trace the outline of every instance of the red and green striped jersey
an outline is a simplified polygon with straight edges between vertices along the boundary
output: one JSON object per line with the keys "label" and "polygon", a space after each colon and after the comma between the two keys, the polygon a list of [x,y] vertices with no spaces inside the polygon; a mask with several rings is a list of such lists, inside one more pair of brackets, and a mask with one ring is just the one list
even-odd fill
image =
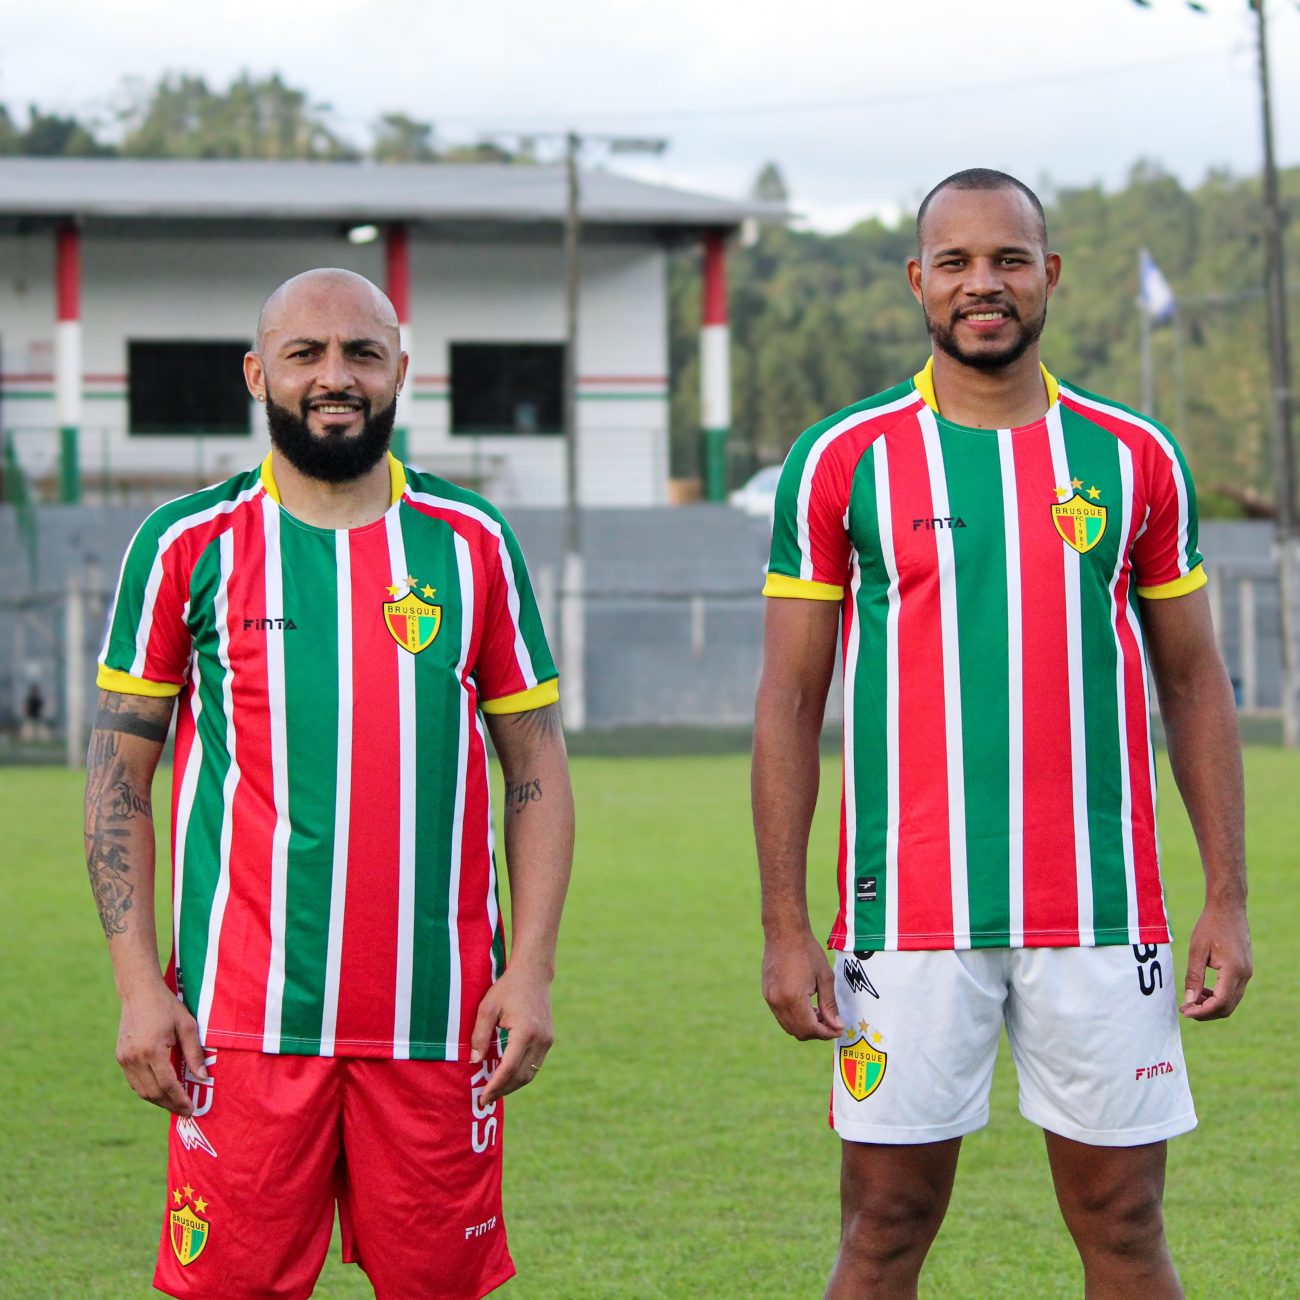
{"label": "red and green striped jersey", "polygon": [[178,696],[172,825],[174,950],[170,976],[199,1023],[203,1043],[281,1053],[463,1060],[480,1000],[503,966],[504,946],[499,910],[482,712],[517,713],[558,699],[556,674],[518,543],[501,515],[478,495],[390,460],[392,504],[378,522],[339,532],[305,525],[280,506],[269,457],[260,468],[157,509],[128,547],[100,659],[99,685],[108,691]]}
{"label": "red and green striped jersey", "polygon": [[1044,370],[1050,409],[1028,426],[989,431],[956,426],[938,414],[930,366],[912,379],[811,427],[792,447],[779,484],[767,595],[842,601],[844,780],[839,858],[840,906],[828,944],[842,950],[1095,945],[1166,941],[1169,933],[1159,872],[1146,662],[1139,598],[1176,597],[1204,585],[1193,485],[1180,451],[1166,429],[1122,406],[1057,382]]}

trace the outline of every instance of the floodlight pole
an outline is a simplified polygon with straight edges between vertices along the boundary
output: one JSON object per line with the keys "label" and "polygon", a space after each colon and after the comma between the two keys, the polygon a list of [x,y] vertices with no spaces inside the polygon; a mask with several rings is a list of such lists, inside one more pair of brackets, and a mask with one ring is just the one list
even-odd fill
{"label": "floodlight pole", "polygon": [[1256,18],[1258,67],[1264,156],[1265,246],[1276,489],[1278,555],[1282,644],[1282,704],[1284,743],[1288,748],[1300,747],[1300,613],[1297,609],[1297,579],[1300,575],[1300,541],[1296,533],[1295,457],[1292,436],[1292,410],[1282,225],[1274,145],[1265,5],[1263,0],[1248,0]]}

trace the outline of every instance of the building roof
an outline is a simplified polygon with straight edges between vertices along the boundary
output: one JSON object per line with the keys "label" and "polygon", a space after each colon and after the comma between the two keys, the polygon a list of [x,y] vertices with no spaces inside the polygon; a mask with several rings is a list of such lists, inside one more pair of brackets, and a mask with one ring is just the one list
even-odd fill
{"label": "building roof", "polygon": [[[554,223],[562,220],[567,196],[563,165],[459,164],[378,164],[371,162],[275,162],[271,161],[1,158],[0,163],[0,216],[53,218],[143,218],[185,220],[259,220],[449,223],[482,222]],[[730,200],[642,182],[617,173],[595,170],[581,173],[581,207],[584,224],[691,228],[734,227],[749,217],[780,220],[790,215],[782,205],[756,200]]]}

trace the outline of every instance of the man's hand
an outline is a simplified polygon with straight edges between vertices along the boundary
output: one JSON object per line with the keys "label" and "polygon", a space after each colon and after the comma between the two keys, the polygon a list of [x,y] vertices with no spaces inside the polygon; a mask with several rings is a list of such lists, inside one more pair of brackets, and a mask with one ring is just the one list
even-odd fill
{"label": "man's hand", "polygon": [[815,1039],[830,1040],[839,1037],[843,1030],[834,994],[834,977],[823,948],[810,930],[791,942],[769,939],[765,947],[762,972],[763,995],[779,1023],[788,1034],[802,1041]]}
{"label": "man's hand", "polygon": [[554,1040],[549,991],[550,976],[513,963],[491,987],[480,1004],[471,1040],[471,1062],[478,1063],[489,1054],[498,1026],[509,1031],[507,1045],[501,1060],[483,1092],[480,1104],[484,1107],[530,1083],[540,1069]]}
{"label": "man's hand", "polygon": [[[1232,1014],[1244,994],[1245,986],[1252,974],[1251,944],[1244,906],[1207,903],[1194,928],[1189,945],[1184,1001],[1179,1011],[1188,1018],[1202,1021],[1224,1018]],[[1216,970],[1217,978],[1213,987],[1207,986],[1205,978],[1208,969]]]}
{"label": "man's hand", "polygon": [[196,1020],[160,979],[145,991],[123,997],[116,1058],[133,1090],[143,1099],[180,1116],[190,1116],[193,1108],[172,1064],[172,1049],[179,1045],[183,1059],[191,1074],[203,1081],[208,1081]]}

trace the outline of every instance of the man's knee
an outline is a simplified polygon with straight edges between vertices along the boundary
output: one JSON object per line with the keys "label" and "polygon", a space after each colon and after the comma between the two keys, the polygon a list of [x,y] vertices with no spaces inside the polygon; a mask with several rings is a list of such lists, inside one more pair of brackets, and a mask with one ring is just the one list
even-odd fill
{"label": "man's knee", "polygon": [[919,1251],[923,1254],[939,1230],[948,1197],[924,1185],[906,1188],[855,1189],[843,1205],[841,1251],[865,1266],[889,1266]]}
{"label": "man's knee", "polygon": [[1125,1185],[1095,1186],[1079,1190],[1062,1208],[1073,1236],[1083,1252],[1102,1252],[1115,1257],[1138,1258],[1147,1255],[1163,1241],[1164,1230],[1161,1188],[1143,1181]]}

